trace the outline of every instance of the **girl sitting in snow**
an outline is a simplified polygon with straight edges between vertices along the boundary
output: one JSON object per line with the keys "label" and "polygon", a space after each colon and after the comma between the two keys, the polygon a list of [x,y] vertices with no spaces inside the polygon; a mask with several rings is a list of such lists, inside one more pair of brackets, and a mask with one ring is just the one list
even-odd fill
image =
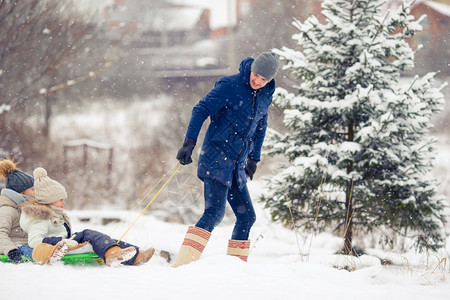
{"label": "girl sitting in snow", "polygon": [[42,264],[50,264],[58,260],[66,254],[66,252],[76,248],[81,244],[88,242],[92,245],[94,252],[102,258],[108,266],[113,266],[121,263],[125,265],[139,265],[148,262],[156,251],[153,247],[143,251],[137,247],[124,242],[118,242],[105,234],[92,230],[86,229],[72,235],[70,219],[63,209],[67,195],[65,188],[58,182],[47,176],[47,171],[42,168],[38,168],[33,171],[34,179],[35,199],[25,202],[21,205],[22,211],[20,219],[20,225],[23,230],[28,233],[28,242],[29,246],[34,248],[32,256],[35,261]]}

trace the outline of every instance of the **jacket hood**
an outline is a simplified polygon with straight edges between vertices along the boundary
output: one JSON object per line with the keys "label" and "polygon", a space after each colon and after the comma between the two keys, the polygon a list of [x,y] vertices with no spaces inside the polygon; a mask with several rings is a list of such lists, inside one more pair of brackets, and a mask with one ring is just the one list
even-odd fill
{"label": "jacket hood", "polygon": [[2,188],[0,195],[8,198],[17,204],[17,205],[30,199],[31,198],[27,196],[19,193],[11,189],[5,188],[3,190]]}
{"label": "jacket hood", "polygon": [[241,75],[242,81],[250,87],[250,71],[251,65],[255,59],[248,57],[241,61],[239,68],[239,72]]}
{"label": "jacket hood", "polygon": [[14,207],[12,208],[16,208],[19,206],[16,203],[7,197],[3,196],[0,196],[0,207],[7,206]]}
{"label": "jacket hood", "polygon": [[[241,75],[242,80],[244,84],[245,84],[250,88],[248,89],[252,89],[250,85],[250,80],[251,66],[254,60],[253,58],[247,57],[241,61],[239,68],[239,72]],[[273,93],[275,89],[275,80],[273,79],[265,85],[261,90],[264,91],[269,94],[273,94]]]}

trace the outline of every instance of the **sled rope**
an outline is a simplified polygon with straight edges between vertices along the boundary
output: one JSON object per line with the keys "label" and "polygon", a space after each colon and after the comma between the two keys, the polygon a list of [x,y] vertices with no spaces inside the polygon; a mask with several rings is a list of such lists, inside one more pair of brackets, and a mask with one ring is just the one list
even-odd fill
{"label": "sled rope", "polygon": [[132,212],[145,200],[148,196],[162,181],[173,169],[177,166],[178,162],[172,166],[162,177],[141,199],[128,213],[124,219],[115,226],[110,235],[112,235],[113,232],[128,219]]}
{"label": "sled rope", "polygon": [[[125,232],[117,242],[118,243],[120,242],[129,231],[131,228],[143,214],[148,208],[150,205],[156,198],[159,194],[164,188],[171,180],[181,167],[183,165],[179,164],[178,166],[168,179],[166,181],[164,184],[155,195],[134,221],[128,228]],[[158,183],[162,181],[162,179],[167,175],[164,175],[164,176]],[[146,196],[150,193],[149,191]]]}

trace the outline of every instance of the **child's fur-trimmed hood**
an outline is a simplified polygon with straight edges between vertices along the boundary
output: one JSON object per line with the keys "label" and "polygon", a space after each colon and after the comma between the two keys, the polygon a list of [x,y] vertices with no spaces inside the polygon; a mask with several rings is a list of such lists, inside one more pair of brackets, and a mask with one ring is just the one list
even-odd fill
{"label": "child's fur-trimmed hood", "polygon": [[52,218],[52,210],[50,206],[50,205],[38,203],[36,200],[30,200],[25,202],[20,205],[23,214],[24,214],[28,216],[33,219],[40,220],[51,220]]}

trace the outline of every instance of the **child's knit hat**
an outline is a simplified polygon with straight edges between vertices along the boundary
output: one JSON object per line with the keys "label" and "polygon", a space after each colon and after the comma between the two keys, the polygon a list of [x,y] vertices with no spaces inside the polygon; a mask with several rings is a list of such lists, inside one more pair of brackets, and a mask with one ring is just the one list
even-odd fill
{"label": "child's knit hat", "polygon": [[40,203],[45,204],[49,204],[53,203],[62,199],[66,199],[67,195],[66,191],[63,185],[47,176],[47,172],[44,168],[38,167],[33,172],[35,183],[34,182],[35,195],[35,199]]}
{"label": "child's knit hat", "polygon": [[10,159],[4,159],[0,161],[0,179],[6,179],[6,183],[5,187],[8,189],[14,190],[15,192],[20,193],[28,189],[33,187],[34,183],[33,177],[29,174],[22,171],[17,168],[17,163]]}

